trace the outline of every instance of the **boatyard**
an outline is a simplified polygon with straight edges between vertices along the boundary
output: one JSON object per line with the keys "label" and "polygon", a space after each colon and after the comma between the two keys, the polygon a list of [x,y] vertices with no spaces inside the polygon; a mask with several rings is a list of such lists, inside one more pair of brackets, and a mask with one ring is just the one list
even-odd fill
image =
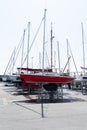
{"label": "boatyard", "polygon": [[52,129],[59,130],[86,130],[87,128],[87,116],[86,118],[87,112],[87,95],[82,94],[82,91],[80,90],[75,90],[77,89],[70,90],[66,88],[63,89],[63,99],[59,99],[57,102],[47,103],[43,103],[43,108],[44,116],[42,119],[41,108],[41,103],[36,102],[32,101],[29,95],[18,94],[17,89],[15,86],[5,86],[5,83],[1,82],[0,85],[0,129],[3,130],[20,130],[18,129],[25,130],[23,129],[30,130],[54,130]]}
{"label": "boatyard", "polygon": [[0,2],[0,12],[1,24],[0,39],[0,53],[0,89],[0,130],[63,130],[87,130],[87,67],[87,55],[86,24],[87,16],[86,12],[87,8],[87,1],[77,0],[76,1],[70,0],[63,1],[57,0],[41,0],[33,1],[26,0],[13,1],[9,0]]}

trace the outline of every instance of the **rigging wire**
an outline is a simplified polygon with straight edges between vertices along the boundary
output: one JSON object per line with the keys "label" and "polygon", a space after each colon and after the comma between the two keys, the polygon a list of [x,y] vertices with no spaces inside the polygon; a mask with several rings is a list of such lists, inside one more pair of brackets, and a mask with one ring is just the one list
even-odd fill
{"label": "rigging wire", "polygon": [[[4,72],[4,76],[10,69],[11,71],[11,67],[13,63],[15,66],[15,64],[19,54],[19,52],[21,48],[23,40],[23,36],[22,36],[19,43],[17,47],[15,47],[9,60],[5,70]],[[15,59],[14,60],[14,61],[11,60]],[[15,51],[15,56],[14,54]],[[25,30],[26,32],[26,29]],[[14,68],[14,67],[13,66],[13,68]]]}
{"label": "rigging wire", "polygon": [[72,51],[70,45],[71,44],[68,44],[70,49],[70,51],[73,61],[76,71],[78,77],[78,72],[76,64],[73,56]]}
{"label": "rigging wire", "polygon": [[12,58],[13,58],[14,53],[14,49],[13,51],[8,63],[4,72],[4,76],[5,75],[11,63]]}
{"label": "rigging wire", "polygon": [[[33,40],[29,49],[28,52],[29,53],[36,39],[36,38],[41,26],[44,19],[43,17],[41,21],[41,22],[37,30]],[[22,62],[22,67],[25,62],[27,58],[28,54],[25,56],[23,63]]]}

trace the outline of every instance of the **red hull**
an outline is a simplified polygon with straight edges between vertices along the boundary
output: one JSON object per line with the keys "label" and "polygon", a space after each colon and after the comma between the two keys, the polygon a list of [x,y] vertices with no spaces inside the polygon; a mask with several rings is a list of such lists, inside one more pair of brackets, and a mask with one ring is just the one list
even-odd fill
{"label": "red hull", "polygon": [[42,83],[40,82],[49,83],[69,83],[73,81],[73,78],[69,76],[53,76],[49,75],[51,76],[45,75],[36,75],[24,74],[20,74],[21,80],[22,78],[25,82],[30,83],[34,82],[35,83]]}

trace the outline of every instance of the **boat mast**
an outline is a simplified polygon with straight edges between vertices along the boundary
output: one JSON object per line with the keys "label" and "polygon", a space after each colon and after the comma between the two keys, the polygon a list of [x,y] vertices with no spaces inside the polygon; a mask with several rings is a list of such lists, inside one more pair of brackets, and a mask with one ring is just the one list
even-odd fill
{"label": "boat mast", "polygon": [[[42,74],[44,74],[44,57],[45,45],[45,30],[46,18],[46,8],[44,11],[44,19],[43,17],[44,22],[44,26],[43,39],[43,53],[42,66]],[[42,95],[43,91],[43,81],[41,85],[42,86],[41,93],[41,101],[42,99],[41,104],[41,112],[42,118],[44,118],[44,114],[43,101],[43,93]]]}
{"label": "boat mast", "polygon": [[51,41],[51,70],[53,66],[53,44],[52,46],[54,36],[53,36],[52,23],[51,24],[51,39],[50,37]]}
{"label": "boat mast", "polygon": [[[81,23],[82,33],[82,40],[83,52],[83,67],[85,68],[85,54],[84,41],[84,34],[83,23]],[[84,68],[83,71],[85,74],[85,70]]]}
{"label": "boat mast", "polygon": [[41,53],[39,51],[39,68],[41,68]]}
{"label": "boat mast", "polygon": [[[67,58],[68,60],[70,56],[69,53],[69,46],[68,39],[66,39],[67,45]],[[70,75],[70,64],[68,62],[68,69],[67,70]]]}
{"label": "boat mast", "polygon": [[[28,38],[27,51],[27,69],[29,66],[29,47],[30,35],[30,22],[28,22]],[[28,71],[27,72],[28,74]]]}
{"label": "boat mast", "polygon": [[60,73],[60,57],[59,46],[59,42],[57,40],[58,52],[58,58],[59,70],[59,75]]}
{"label": "boat mast", "polygon": [[22,64],[23,60],[23,56],[24,46],[24,41],[25,35],[25,31],[24,29],[23,37],[23,41],[22,48],[22,52],[21,63],[21,69],[23,64],[23,62]]}
{"label": "boat mast", "polygon": [[42,73],[44,73],[44,57],[45,45],[45,30],[46,18],[46,12],[47,10],[45,8],[44,13],[44,26],[43,39],[43,53],[42,66]]}

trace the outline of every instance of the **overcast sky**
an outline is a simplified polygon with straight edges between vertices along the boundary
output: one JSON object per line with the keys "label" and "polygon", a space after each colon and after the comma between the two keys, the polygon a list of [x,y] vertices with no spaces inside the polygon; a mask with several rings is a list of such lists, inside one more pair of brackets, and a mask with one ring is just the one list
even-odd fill
{"label": "overcast sky", "polygon": [[[0,0],[0,74],[3,74],[5,70],[11,55],[14,48],[14,47],[18,45],[21,37],[23,34],[24,29],[26,28],[29,21],[33,24],[32,25],[33,31],[37,29],[39,25],[42,18],[43,18],[44,10],[46,7],[47,11],[47,16],[46,14],[47,19],[48,33],[49,35],[50,29],[50,24],[52,21],[53,25],[53,34],[55,37],[53,42],[55,45],[56,47],[56,43],[58,40],[60,44],[61,58],[61,64],[63,63],[64,64],[66,63],[66,61],[63,62],[64,55],[66,55],[66,39],[68,38],[72,51],[75,62],[79,72],[82,65],[83,67],[82,46],[81,22],[83,22],[84,29],[85,35],[85,44],[86,42],[87,28],[87,0]],[[86,44],[85,45],[85,49],[87,49],[87,44]],[[75,72],[74,66],[73,64],[72,67]],[[86,61],[86,68],[87,66],[87,60]],[[61,65],[61,67],[64,67],[64,65]],[[65,48],[65,53],[64,51]],[[63,50],[63,54],[62,52]],[[86,58],[87,59],[87,55]]]}

